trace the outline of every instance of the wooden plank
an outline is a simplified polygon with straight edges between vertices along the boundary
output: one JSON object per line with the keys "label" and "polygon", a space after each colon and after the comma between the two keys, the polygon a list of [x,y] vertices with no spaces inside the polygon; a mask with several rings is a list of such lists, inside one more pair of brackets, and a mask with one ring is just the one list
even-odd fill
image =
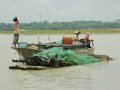
{"label": "wooden plank", "polygon": [[13,66],[9,66],[9,69],[18,70],[43,70],[47,68],[48,67],[40,66],[34,66],[22,65],[17,65]]}

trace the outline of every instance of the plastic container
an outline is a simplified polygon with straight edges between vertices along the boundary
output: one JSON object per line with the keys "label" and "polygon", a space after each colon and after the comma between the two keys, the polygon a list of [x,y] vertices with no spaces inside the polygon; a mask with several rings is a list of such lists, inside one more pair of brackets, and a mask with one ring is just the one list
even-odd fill
{"label": "plastic container", "polygon": [[24,42],[19,42],[18,44],[18,48],[27,48],[28,47],[28,43]]}

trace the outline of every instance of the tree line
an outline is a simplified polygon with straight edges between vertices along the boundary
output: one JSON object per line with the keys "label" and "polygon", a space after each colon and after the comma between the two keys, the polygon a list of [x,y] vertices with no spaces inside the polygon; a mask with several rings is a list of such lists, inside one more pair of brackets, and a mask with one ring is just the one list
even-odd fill
{"label": "tree line", "polygon": [[[27,30],[73,30],[88,29],[116,29],[120,28],[120,22],[116,21],[118,22],[108,22],[96,21],[90,20],[92,21],[79,21],[63,22],[47,22],[49,21],[38,22],[24,23],[20,23],[20,29]],[[11,23],[0,23],[0,31],[9,31],[13,30],[13,24]]]}

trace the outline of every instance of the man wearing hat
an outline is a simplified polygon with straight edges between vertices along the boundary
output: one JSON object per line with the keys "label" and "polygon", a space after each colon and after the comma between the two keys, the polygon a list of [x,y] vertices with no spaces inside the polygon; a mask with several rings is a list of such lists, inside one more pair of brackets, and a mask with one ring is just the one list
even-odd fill
{"label": "man wearing hat", "polygon": [[81,32],[80,31],[76,31],[74,32],[76,36],[75,41],[79,41],[79,36]]}

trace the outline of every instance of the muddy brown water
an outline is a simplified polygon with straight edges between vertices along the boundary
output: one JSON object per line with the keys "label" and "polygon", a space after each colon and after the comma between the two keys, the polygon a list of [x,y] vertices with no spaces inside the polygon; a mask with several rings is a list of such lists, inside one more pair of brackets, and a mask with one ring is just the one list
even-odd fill
{"label": "muddy brown water", "polygon": [[[87,65],[81,65],[68,67],[52,69],[39,71],[31,71],[13,70],[9,70],[8,66],[16,64],[11,61],[13,59],[18,59],[18,57],[17,53],[13,50],[11,48],[12,41],[13,39],[13,35],[0,35],[0,90],[120,90],[120,34],[111,34],[107,35],[105,34],[103,35],[92,35],[92,37],[95,41],[94,40],[95,48],[95,53],[98,54],[105,54],[110,56],[115,59],[114,60],[107,62],[93,64]],[[52,36],[47,35],[20,35],[20,40],[21,42],[38,43],[38,41],[43,42],[55,41],[66,35],[50,35]],[[49,36],[49,40],[48,41],[48,36]],[[80,36],[83,37],[83,35]],[[39,40],[38,38],[39,36]]]}

